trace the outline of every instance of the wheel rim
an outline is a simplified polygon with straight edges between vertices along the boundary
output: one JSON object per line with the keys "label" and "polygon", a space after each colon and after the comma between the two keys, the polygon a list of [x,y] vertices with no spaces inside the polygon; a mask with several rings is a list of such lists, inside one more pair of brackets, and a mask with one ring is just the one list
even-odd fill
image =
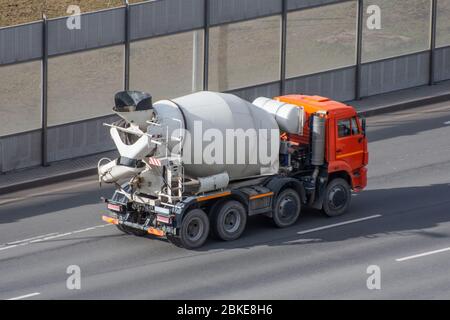
{"label": "wheel rim", "polygon": [[334,210],[338,210],[344,207],[347,201],[348,196],[346,192],[344,187],[340,185],[335,185],[337,186],[332,187],[328,195],[328,199],[329,207],[333,209]]}
{"label": "wheel rim", "polygon": [[190,241],[194,242],[199,240],[202,236],[204,230],[204,226],[201,220],[197,218],[193,218],[189,223],[187,227],[187,236]]}
{"label": "wheel rim", "polygon": [[286,196],[280,201],[279,206],[279,219],[283,222],[289,222],[294,218],[295,218],[298,208],[298,207],[295,200],[292,196]]}
{"label": "wheel rim", "polygon": [[232,233],[236,232],[239,228],[241,223],[241,219],[240,215],[238,211],[234,209],[230,209],[232,210],[227,211],[224,216],[223,223],[224,230],[228,233]]}

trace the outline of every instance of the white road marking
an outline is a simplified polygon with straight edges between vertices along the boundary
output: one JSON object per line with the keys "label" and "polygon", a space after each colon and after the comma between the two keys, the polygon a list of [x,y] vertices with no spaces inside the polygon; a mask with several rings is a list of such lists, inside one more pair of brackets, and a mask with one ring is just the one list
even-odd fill
{"label": "white road marking", "polygon": [[23,295],[21,296],[8,299],[6,300],[18,300],[27,298],[39,295],[41,294],[37,292],[34,293],[32,293],[25,295]]}
{"label": "white road marking", "polygon": [[0,250],[1,251],[17,247],[20,245],[10,245],[12,246],[1,247]]}
{"label": "white road marking", "polygon": [[410,256],[397,259],[395,260],[398,262],[400,262],[405,261],[422,257],[427,256],[434,254],[450,251],[450,247],[442,249],[426,252]]}
{"label": "white road marking", "polygon": [[69,190],[75,188],[84,186],[96,183],[99,183],[96,181],[85,181],[87,182],[83,182],[76,184],[70,185],[65,187],[57,188],[59,189],[48,190],[44,192],[36,193],[20,197],[8,199],[0,201],[0,205],[2,205],[15,202],[20,201],[26,200],[35,197],[45,195],[51,195],[56,192]]}
{"label": "white road marking", "polygon": [[450,125],[450,121],[446,121],[448,122],[444,122],[444,125]]}
{"label": "white road marking", "polygon": [[94,230],[108,226],[111,226],[111,224],[101,224],[103,225],[99,225],[82,229],[60,234],[61,233],[52,233],[21,240],[19,240],[5,244],[3,247],[0,247],[0,251],[2,251],[22,246],[24,246],[35,243],[43,242],[45,241],[63,237],[70,235]]}
{"label": "white road marking", "polygon": [[381,217],[383,215],[378,214],[376,215],[374,215],[358,219],[351,220],[326,226],[316,228],[302,231],[298,232],[297,234],[301,235],[314,232],[332,228],[349,224],[355,223],[372,219]]}
{"label": "white road marking", "polygon": [[26,242],[40,238],[41,238],[57,234],[58,233],[51,233],[43,235],[40,236],[36,236],[31,238],[20,240],[15,241],[7,243],[5,244],[7,245],[11,245],[18,244],[24,242]]}

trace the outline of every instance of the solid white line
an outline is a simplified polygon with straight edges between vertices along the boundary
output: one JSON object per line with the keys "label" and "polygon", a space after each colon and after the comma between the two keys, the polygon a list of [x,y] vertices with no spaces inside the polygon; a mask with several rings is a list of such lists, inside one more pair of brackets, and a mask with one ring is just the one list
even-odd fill
{"label": "solid white line", "polygon": [[8,299],[6,300],[18,300],[27,298],[39,295],[41,294],[37,292],[33,293],[32,293],[25,295],[21,296]]}
{"label": "solid white line", "polygon": [[446,121],[448,122],[444,122],[444,125],[450,125],[450,121]]}
{"label": "solid white line", "polygon": [[377,218],[383,216],[378,214],[376,215],[374,215],[358,219],[351,220],[326,226],[316,228],[302,231],[298,232],[297,234],[301,235],[314,232],[332,228],[349,224],[355,223],[372,219]]}
{"label": "solid white line", "polygon": [[18,243],[26,242],[40,238],[42,238],[53,235],[58,234],[56,233],[50,233],[48,234],[42,235],[33,237],[31,238],[20,240],[15,241],[7,243],[5,244],[7,245],[20,244]]}
{"label": "solid white line", "polygon": [[13,248],[18,246],[20,245],[13,245],[9,246],[0,248],[0,252],[1,251]]}
{"label": "solid white line", "polygon": [[53,239],[58,238],[64,237],[70,235],[83,232],[95,230],[99,228],[102,228],[107,226],[111,226],[111,224],[101,224],[103,225],[99,225],[82,229],[74,231],[61,234],[59,233],[53,233],[46,235],[38,236],[22,240],[14,241],[16,242],[7,243],[7,246],[1,247],[0,246],[0,251],[10,249],[21,246],[25,246],[30,244],[42,242]]}
{"label": "solid white line", "polygon": [[422,257],[427,256],[434,254],[450,251],[450,247],[442,249],[426,252],[410,256],[397,259],[395,260],[398,262],[406,261],[409,260]]}

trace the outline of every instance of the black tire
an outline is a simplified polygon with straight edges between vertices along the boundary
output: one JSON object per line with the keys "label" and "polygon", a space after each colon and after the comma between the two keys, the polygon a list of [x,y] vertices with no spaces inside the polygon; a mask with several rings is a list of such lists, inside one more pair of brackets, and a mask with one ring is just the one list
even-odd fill
{"label": "black tire", "polygon": [[214,215],[214,213],[218,211],[220,207],[226,200],[218,200],[211,206],[208,212],[208,216],[210,217],[210,235],[212,239],[217,240],[221,240],[213,230],[213,224],[212,220]]}
{"label": "black tire", "polygon": [[348,209],[350,205],[351,199],[351,189],[347,181],[341,178],[337,178],[329,182],[327,186],[323,203],[323,207],[322,211],[329,217],[334,217],[339,216],[345,213]]}
{"label": "black tire", "polygon": [[167,240],[172,244],[178,247],[183,248],[183,246],[179,237],[172,235],[166,235]]}
{"label": "black tire", "polygon": [[135,228],[130,228],[126,226],[122,225],[118,224],[120,225],[117,225],[117,228],[124,233],[132,235],[141,237],[147,235],[147,232],[143,230],[133,229]]}
{"label": "black tire", "polygon": [[296,223],[299,217],[301,210],[301,202],[300,198],[298,194],[294,189],[289,188],[282,191],[276,198],[272,218],[275,225],[280,228],[285,228],[291,226]]}
{"label": "black tire", "polygon": [[193,249],[201,247],[205,242],[209,234],[210,227],[208,217],[204,211],[200,209],[193,209],[186,214],[182,222],[179,236],[169,236],[167,237],[169,241],[177,246],[182,247],[188,249]]}
{"label": "black tire", "polygon": [[239,202],[235,200],[226,200],[212,207],[210,214],[211,222],[211,232],[214,237],[226,241],[230,241],[238,239],[241,236],[245,229],[247,220],[247,212],[244,206]]}

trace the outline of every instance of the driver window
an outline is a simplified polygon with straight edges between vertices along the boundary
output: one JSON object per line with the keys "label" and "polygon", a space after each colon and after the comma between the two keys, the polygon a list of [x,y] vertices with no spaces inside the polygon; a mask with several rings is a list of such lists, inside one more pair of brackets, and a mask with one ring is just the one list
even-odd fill
{"label": "driver window", "polygon": [[351,131],[351,126],[350,119],[344,119],[338,121],[338,137],[341,138],[350,136],[352,132]]}

